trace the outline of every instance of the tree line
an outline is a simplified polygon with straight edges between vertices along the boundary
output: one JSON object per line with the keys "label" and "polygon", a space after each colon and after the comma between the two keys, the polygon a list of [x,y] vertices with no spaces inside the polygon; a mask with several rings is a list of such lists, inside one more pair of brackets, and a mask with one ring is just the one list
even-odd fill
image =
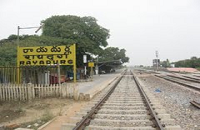
{"label": "tree line", "polygon": [[195,57],[191,57],[190,59],[181,60],[176,62],[174,62],[176,67],[189,67],[196,68],[200,68],[200,58]]}
{"label": "tree line", "polygon": [[[174,62],[171,63],[176,65],[174,66],[176,67],[184,67],[195,68],[199,69],[200,67],[200,58],[198,58],[194,56],[189,59],[182,60]],[[167,58],[167,60],[161,62],[162,67],[168,68],[166,67],[172,67],[170,66],[170,62]]]}
{"label": "tree line", "polygon": [[[93,17],[83,17],[68,15],[64,15],[62,16],[53,16],[42,21],[43,25],[42,32],[41,36],[33,35],[21,35],[19,38],[19,45],[24,47],[33,46],[39,46],[68,45],[76,43],[77,47],[77,66],[79,67],[83,66],[83,55],[88,55],[88,60],[92,59],[95,60],[95,58],[89,56],[87,52],[98,56],[99,61],[103,62],[104,61],[120,60],[124,63],[128,62],[129,58],[126,55],[126,49],[121,49],[117,47],[107,47],[108,45],[107,39],[110,37],[109,30],[97,24],[97,20]],[[16,65],[17,49],[17,35],[10,35],[8,38],[0,40],[0,66],[12,66]]]}

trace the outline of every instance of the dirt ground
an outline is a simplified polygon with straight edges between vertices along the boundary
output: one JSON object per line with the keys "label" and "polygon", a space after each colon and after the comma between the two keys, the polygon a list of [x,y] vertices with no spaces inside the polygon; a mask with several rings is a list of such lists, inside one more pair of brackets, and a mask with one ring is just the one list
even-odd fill
{"label": "dirt ground", "polygon": [[67,109],[65,109],[67,110],[63,112],[63,114],[56,117],[55,120],[54,120],[41,130],[60,130],[62,125],[62,124],[67,123],[73,123],[70,121],[73,121],[69,118],[75,116],[75,114],[81,110],[81,108],[82,108],[87,105],[87,102],[81,102],[79,103],[74,103]]}
{"label": "dirt ground", "polygon": [[0,102],[0,125],[7,126],[12,129],[12,128],[21,127],[37,129],[39,127],[55,117],[60,116],[65,116],[65,118],[70,118],[67,116],[73,115],[76,111],[73,110],[78,110],[87,102],[83,101],[75,101],[71,99],[47,98],[49,99],[43,99],[39,100],[39,99],[29,102]]}

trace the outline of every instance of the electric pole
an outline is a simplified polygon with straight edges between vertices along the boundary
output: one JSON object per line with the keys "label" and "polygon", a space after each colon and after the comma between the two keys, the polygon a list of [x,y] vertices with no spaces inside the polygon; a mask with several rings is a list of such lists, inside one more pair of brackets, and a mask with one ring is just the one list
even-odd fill
{"label": "electric pole", "polygon": [[158,51],[156,51],[156,69],[158,72]]}

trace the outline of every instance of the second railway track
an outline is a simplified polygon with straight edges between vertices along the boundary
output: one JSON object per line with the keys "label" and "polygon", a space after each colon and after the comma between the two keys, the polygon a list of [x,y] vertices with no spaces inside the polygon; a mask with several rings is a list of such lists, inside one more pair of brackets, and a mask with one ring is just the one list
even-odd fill
{"label": "second railway track", "polygon": [[[78,113],[79,117],[73,117],[75,119],[80,120],[73,129],[76,130],[88,129],[91,130],[129,130],[138,129],[142,130],[161,129],[181,129],[180,126],[176,125],[174,120],[170,118],[170,115],[166,113],[162,106],[158,102],[152,95],[142,88],[137,80],[133,75],[131,71],[124,74],[112,87],[108,88],[98,96],[92,102],[87,110],[91,110],[86,113],[88,114]],[[80,117],[83,116],[82,119]]]}

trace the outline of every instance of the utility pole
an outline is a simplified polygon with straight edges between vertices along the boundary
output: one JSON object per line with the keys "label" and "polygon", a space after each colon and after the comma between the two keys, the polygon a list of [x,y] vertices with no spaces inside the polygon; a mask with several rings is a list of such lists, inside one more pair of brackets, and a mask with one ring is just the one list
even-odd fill
{"label": "utility pole", "polygon": [[84,74],[86,78],[87,72],[87,67],[86,69],[87,59],[87,55],[83,55],[83,62],[85,66],[84,67]]}
{"label": "utility pole", "polygon": [[97,55],[97,59],[95,68],[96,74],[97,76],[99,73],[99,68],[98,63],[99,59],[99,55]]}
{"label": "utility pole", "polygon": [[19,44],[19,40],[20,30],[25,29],[38,29],[34,32],[37,33],[44,25],[45,24],[41,24],[41,26],[37,27],[39,26],[35,27],[23,27],[23,28],[19,26],[17,28],[17,82],[19,85],[20,81],[20,70],[19,57],[18,58],[19,54],[19,49],[20,45]]}
{"label": "utility pole", "polygon": [[158,71],[158,51],[156,51],[156,71]]}

